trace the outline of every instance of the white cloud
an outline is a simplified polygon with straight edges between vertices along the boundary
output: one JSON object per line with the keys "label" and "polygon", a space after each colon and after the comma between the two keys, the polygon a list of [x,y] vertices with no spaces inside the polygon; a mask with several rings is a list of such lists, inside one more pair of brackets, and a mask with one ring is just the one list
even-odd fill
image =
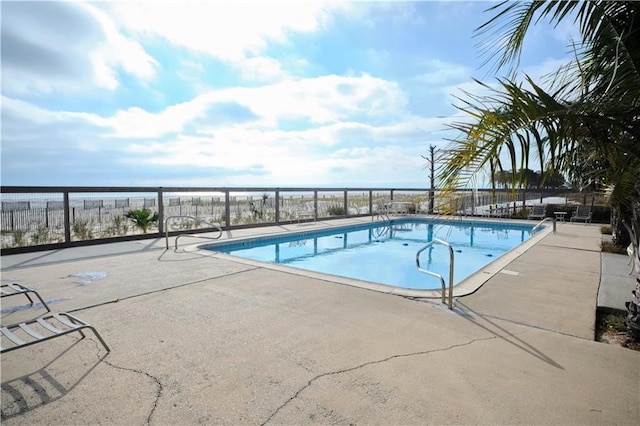
{"label": "white cloud", "polygon": [[258,117],[250,126],[261,129],[274,129],[281,120],[300,120],[318,124],[332,123],[355,117],[365,116],[371,119],[392,120],[402,114],[406,103],[406,98],[396,83],[372,77],[366,74],[359,77],[345,77],[332,75],[309,79],[291,80],[255,88],[233,88],[209,91],[187,102],[169,107],[156,115],[135,107],[120,111],[108,119],[117,137],[133,137],[152,138],[183,131],[187,125],[197,119],[206,118],[208,124],[201,129],[215,128],[215,118],[207,115],[208,107],[219,103],[230,102],[243,106]]}
{"label": "white cloud", "polygon": [[112,18],[99,9],[85,2],[82,6],[97,21],[105,36],[104,43],[94,49],[90,56],[94,67],[94,80],[100,85],[113,90],[117,87],[118,82],[115,76],[115,69],[119,68],[141,79],[149,79],[156,75],[154,67],[158,65],[157,61],[145,52],[139,43],[125,36],[120,32]]}
{"label": "white cloud", "polygon": [[[34,8],[35,3],[19,2],[4,2],[2,6],[2,61],[3,93],[21,94],[30,93],[50,93],[63,86],[66,90],[78,88],[77,79],[89,74],[90,66],[81,60],[72,61],[71,57],[80,53],[80,49],[93,44],[97,35],[93,34],[81,25],[74,26],[75,23],[81,24],[88,17],[74,6],[44,3],[42,9]],[[55,18],[62,26],[58,32],[47,20]],[[74,40],[82,40],[81,44]]]}
{"label": "white cloud", "polygon": [[245,99],[256,113],[275,120],[281,117],[303,118],[315,123],[328,123],[346,119],[356,115],[366,115],[370,117],[393,117],[403,110],[406,100],[397,83],[388,81],[365,74],[358,77],[348,77],[332,75],[309,79],[291,80],[252,91],[251,95],[254,99]]}
{"label": "white cloud", "polygon": [[265,57],[255,57],[238,60],[234,65],[240,72],[243,79],[247,80],[268,82],[281,80],[286,76],[286,72],[283,70],[282,65],[279,61],[273,58]]}
{"label": "white cloud", "polygon": [[[453,85],[445,86],[442,90],[449,95],[453,104],[458,105],[462,105],[461,101],[453,97],[458,97],[464,99],[469,99],[467,92],[475,97],[483,97],[496,95],[490,88],[500,89],[497,79],[485,79],[481,80],[486,86],[478,84],[476,81],[467,80]],[[532,66],[525,67],[519,73],[515,80],[523,83],[525,88],[531,88],[524,80],[524,74],[528,75],[534,82],[545,90],[549,90],[551,81],[549,78],[563,65],[567,63],[565,59],[559,59],[549,58],[544,61]]]}
{"label": "white cloud", "polygon": [[[189,101],[171,106],[156,114],[136,107],[122,110],[107,119],[91,113],[54,112],[13,99],[3,98],[3,107],[19,112],[22,117],[40,125],[47,122],[65,123],[72,127],[84,122],[102,129],[89,144],[72,137],[68,142],[85,151],[98,150],[98,141],[108,138],[124,149],[122,161],[135,161],[136,167],[202,168],[234,171],[227,179],[249,179],[254,175],[244,170],[253,170],[259,165],[263,181],[275,184],[286,182],[286,176],[301,176],[299,184],[310,184],[338,182],[345,177],[359,182],[374,170],[382,170],[380,174],[373,173],[382,181],[391,173],[396,180],[406,173],[415,174],[420,157],[415,146],[431,132],[442,128],[443,119],[427,119],[410,115],[404,109],[404,95],[396,84],[366,75],[358,77],[327,76],[318,78],[284,82],[256,88],[234,88],[208,92]],[[255,120],[244,123],[218,123],[210,113],[212,106],[232,102],[255,114]],[[288,117],[315,124],[296,130],[282,130],[277,124]],[[377,125],[368,119],[382,118]],[[373,158],[356,158],[361,155]]]}
{"label": "white cloud", "polygon": [[75,122],[75,123],[82,122],[106,128],[109,122],[94,114],[81,112],[51,111],[37,106],[21,100],[8,97],[3,95],[2,98],[2,107],[3,115],[10,114],[16,117],[26,120],[33,125],[38,125],[50,123]]}
{"label": "white cloud", "polygon": [[355,182],[369,181],[370,184],[414,179],[416,174],[420,174],[424,163],[417,148],[385,144],[380,146],[360,145],[326,151],[310,145],[316,143],[316,135],[323,133],[326,138],[332,132],[320,129],[314,129],[281,138],[282,133],[277,131],[264,133],[239,130],[229,132],[226,136],[214,139],[182,136],[170,143],[136,144],[130,148],[130,153],[143,155],[136,160],[139,167],[143,168],[147,165],[173,168],[187,166],[197,168],[222,169],[236,171],[222,178],[224,184],[255,183],[255,177],[241,175],[245,171],[254,170],[258,164],[264,175],[260,177],[260,182],[274,184],[291,183],[291,177],[295,176],[295,185],[316,185],[320,182],[327,184],[349,181]]}
{"label": "white cloud", "polygon": [[313,32],[322,26],[327,17],[327,6],[320,3],[302,2],[271,3],[267,2],[199,2],[197,7],[191,7],[193,2],[121,2],[110,4],[109,8],[113,10],[121,24],[130,32],[169,40],[173,44],[209,54],[222,60],[236,62],[248,56],[261,53],[270,41],[287,43],[287,32]]}
{"label": "white cloud", "polygon": [[214,129],[209,134],[187,135],[183,134],[163,141],[159,140],[152,143],[139,142],[129,146],[128,151],[135,156],[140,167],[147,165],[174,168],[186,167],[207,168],[213,170],[224,169],[234,171],[228,179],[238,184],[244,170],[254,170],[256,165],[261,166],[261,182],[283,183],[288,181],[287,177],[295,176],[296,184],[311,184],[339,182],[347,179],[353,182],[367,180],[381,183],[390,179],[396,181],[420,174],[424,163],[420,156],[426,149],[428,136],[435,131],[441,130],[446,119],[428,119],[406,115],[391,124],[378,126],[357,122],[338,122],[302,130],[288,131],[277,129],[255,129],[237,126],[231,126]]}
{"label": "white cloud", "polygon": [[[475,63],[461,41],[460,51],[443,50],[443,41],[424,36],[425,27],[440,34],[443,23],[434,18],[433,7],[426,3],[331,2],[327,4],[300,2],[153,2],[144,0],[133,2],[4,2],[2,21],[2,135],[3,179],[12,184],[133,184],[256,185],[379,184],[420,181],[428,144],[440,144],[448,119],[424,117],[451,112],[449,94],[467,87],[473,94],[484,88],[468,80]],[[539,61],[539,55],[527,71],[536,76],[554,65],[553,60]],[[468,3],[455,4],[467,13]],[[447,13],[445,5],[434,9]],[[438,58],[424,63],[424,57]]]}
{"label": "white cloud", "polygon": [[6,80],[12,83],[8,88],[3,86],[3,90],[18,94],[62,92],[86,92],[95,86],[112,90],[118,86],[117,72],[121,71],[144,80],[154,77],[157,63],[137,42],[121,34],[111,18],[91,4],[67,2],[9,2],[3,4],[2,29],[3,36],[2,71]]}
{"label": "white cloud", "polygon": [[365,51],[367,58],[373,63],[379,65],[383,65],[388,63],[391,59],[391,55],[389,51],[385,49],[380,49],[367,48]]}
{"label": "white cloud", "polygon": [[425,62],[424,66],[427,71],[420,75],[416,79],[421,82],[431,85],[438,86],[444,83],[448,83],[468,80],[473,73],[471,69],[467,66],[443,61],[438,59],[432,59]]}
{"label": "white cloud", "polygon": [[192,101],[174,105],[167,108],[161,112],[156,114],[148,112],[138,107],[132,107],[125,110],[118,111],[114,116],[107,119],[114,131],[113,137],[124,138],[156,138],[165,136],[169,134],[182,132],[187,124],[203,115],[207,106],[207,97],[201,96]]}

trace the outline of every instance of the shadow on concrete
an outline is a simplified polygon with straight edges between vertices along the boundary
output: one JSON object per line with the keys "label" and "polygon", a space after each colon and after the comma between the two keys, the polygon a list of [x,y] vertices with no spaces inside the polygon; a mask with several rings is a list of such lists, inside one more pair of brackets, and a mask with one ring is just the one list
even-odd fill
{"label": "shadow on concrete", "polygon": [[86,361],[73,363],[77,367],[73,369],[57,369],[53,365],[64,357],[73,356],[69,353],[85,339],[81,339],[76,341],[40,369],[6,381],[1,384],[2,401],[1,420],[5,421],[39,408],[63,398],[84,380],[99,364],[103,362],[108,353],[105,353],[92,363]]}
{"label": "shadow on concrete", "polygon": [[[474,311],[459,300],[456,301],[454,310],[463,318],[475,325],[492,334],[498,338],[537,358],[553,367],[564,370],[564,367],[556,362],[545,354],[536,348],[499,325],[489,317],[480,313]],[[486,325],[477,320],[479,318],[488,324]]]}

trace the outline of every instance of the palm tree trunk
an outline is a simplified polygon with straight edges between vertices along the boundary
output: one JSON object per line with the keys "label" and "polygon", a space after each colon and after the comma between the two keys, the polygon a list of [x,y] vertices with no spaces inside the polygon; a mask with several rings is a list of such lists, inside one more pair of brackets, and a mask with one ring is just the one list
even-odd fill
{"label": "palm tree trunk", "polygon": [[624,247],[627,247],[631,242],[631,237],[628,228],[623,224],[622,216],[618,210],[612,207],[611,218],[611,222],[613,241],[614,244]]}

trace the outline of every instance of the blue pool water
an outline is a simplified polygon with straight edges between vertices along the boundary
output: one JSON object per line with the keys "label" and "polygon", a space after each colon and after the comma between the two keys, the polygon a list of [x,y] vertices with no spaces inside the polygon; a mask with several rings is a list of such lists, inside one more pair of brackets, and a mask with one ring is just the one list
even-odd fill
{"label": "blue pool water", "polygon": [[[474,221],[419,219],[394,220],[385,226],[378,222],[322,231],[305,232],[273,237],[260,237],[233,243],[220,243],[208,244],[200,248],[260,261],[281,264],[308,270],[405,288],[418,289],[440,289],[440,280],[417,271],[415,259],[416,253],[430,241],[436,238],[446,241],[453,247],[455,254],[454,284],[458,283],[530,237],[533,225]],[[421,268],[441,274],[448,283],[449,267],[449,249],[441,245],[434,245],[420,255]]]}

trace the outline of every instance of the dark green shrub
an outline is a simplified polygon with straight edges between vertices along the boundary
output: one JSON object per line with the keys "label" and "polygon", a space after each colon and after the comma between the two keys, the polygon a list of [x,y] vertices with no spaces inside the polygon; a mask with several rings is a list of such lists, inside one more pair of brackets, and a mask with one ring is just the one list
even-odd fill
{"label": "dark green shrub", "polygon": [[328,214],[332,216],[344,216],[345,214],[345,210],[343,206],[339,206],[335,205],[334,206],[330,206],[328,209]]}
{"label": "dark green shrub", "polygon": [[17,246],[21,247],[26,245],[26,241],[25,237],[26,235],[25,231],[21,230],[17,230],[13,231],[13,237],[14,245]]}
{"label": "dark green shrub", "polygon": [[86,240],[94,238],[93,232],[88,221],[82,220],[76,220],[73,224],[72,228],[75,235],[81,240]]}
{"label": "dark green shrub", "polygon": [[612,235],[612,227],[609,225],[603,225],[605,226],[601,226],[600,229],[601,234],[608,235]]}
{"label": "dark green shrub", "polygon": [[601,244],[601,250],[602,252],[618,254],[622,254],[626,255],[627,253],[627,247],[617,245],[610,241],[602,241]]}
{"label": "dark green shrub", "polygon": [[32,244],[36,245],[40,244],[44,244],[50,241],[49,233],[49,229],[41,225],[37,227],[37,229],[36,233],[32,235],[31,240],[32,238]]}

